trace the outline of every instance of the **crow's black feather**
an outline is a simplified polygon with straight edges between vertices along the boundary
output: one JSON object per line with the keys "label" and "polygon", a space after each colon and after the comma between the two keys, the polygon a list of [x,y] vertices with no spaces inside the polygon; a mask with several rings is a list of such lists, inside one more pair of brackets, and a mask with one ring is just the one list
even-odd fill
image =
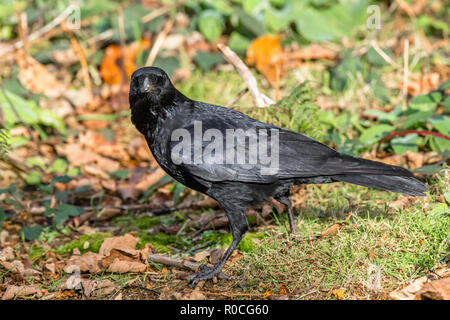
{"label": "crow's black feather", "polygon": [[[191,283],[217,275],[222,275],[222,268],[248,228],[245,210],[274,197],[288,206],[291,231],[295,230],[292,206],[289,200],[289,190],[295,184],[324,183],[343,181],[369,187],[412,195],[422,195],[428,189],[423,183],[415,179],[409,171],[403,168],[342,154],[306,136],[253,119],[237,111],[219,106],[191,100],[179,92],[173,85],[164,71],[154,67],[145,67],[134,72],[131,79],[129,100],[132,112],[131,120],[136,127],[145,137],[150,149],[159,165],[171,176],[185,185],[206,194],[215,199],[223,206],[229,219],[233,238],[233,242],[217,265],[211,268],[205,266],[192,278]],[[172,135],[175,129],[182,129],[194,137],[196,123],[201,122],[203,133],[208,129],[214,129],[226,137],[226,129],[241,129],[249,133],[246,139],[231,146],[233,152],[249,152],[251,141],[257,141],[259,131],[275,129],[278,133],[278,164],[276,172],[262,174],[263,164],[257,163],[250,167],[246,164],[232,163],[190,163],[174,161],[171,151],[179,141],[174,141]],[[200,150],[204,151],[209,142],[201,141]],[[182,155],[191,159],[194,155],[190,153]],[[226,148],[225,153],[232,150]]]}

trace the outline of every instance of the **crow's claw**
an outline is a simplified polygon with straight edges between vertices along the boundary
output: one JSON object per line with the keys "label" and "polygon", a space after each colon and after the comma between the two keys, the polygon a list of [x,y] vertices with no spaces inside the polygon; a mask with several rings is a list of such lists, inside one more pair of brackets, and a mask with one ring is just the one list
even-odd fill
{"label": "crow's claw", "polygon": [[199,271],[192,276],[188,284],[192,287],[196,285],[199,281],[204,280],[212,279],[216,274],[219,279],[229,279],[229,276],[228,276],[221,271],[220,268],[215,269],[214,267],[210,267],[204,264],[203,264],[199,266]]}

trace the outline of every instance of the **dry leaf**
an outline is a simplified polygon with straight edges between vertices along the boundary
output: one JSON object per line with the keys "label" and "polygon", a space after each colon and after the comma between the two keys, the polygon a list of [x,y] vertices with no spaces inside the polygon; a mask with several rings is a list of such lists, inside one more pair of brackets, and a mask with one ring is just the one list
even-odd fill
{"label": "dry leaf", "polygon": [[105,221],[117,216],[120,215],[122,209],[110,207],[104,207],[99,213],[97,218],[100,220]]}
{"label": "dry leaf", "polygon": [[194,255],[193,260],[196,262],[198,262],[204,259],[209,256],[210,256],[210,254],[207,250],[199,252]]}
{"label": "dry leaf", "polygon": [[8,285],[7,289],[6,290],[1,299],[4,300],[8,300],[12,299],[16,297],[23,297],[36,294],[38,298],[42,296],[42,293],[38,285],[18,286],[12,285]]}
{"label": "dry leaf", "polygon": [[206,298],[199,290],[195,289],[196,290],[193,290],[189,297],[189,300],[205,300]]}
{"label": "dry leaf", "polygon": [[282,48],[280,42],[280,36],[263,35],[253,40],[247,50],[245,62],[249,65],[255,65],[256,69],[263,74],[270,83],[274,84],[281,75],[281,60]]}
{"label": "dry leaf", "polygon": [[422,298],[422,293],[425,294],[424,298],[428,298],[427,294],[431,295],[428,297],[436,297],[448,294],[448,280],[440,282],[436,285],[426,286],[426,284],[430,284],[436,281],[442,280],[450,278],[450,270],[445,266],[435,270],[431,276],[434,277],[442,277],[442,279],[435,280],[430,282],[429,276],[424,276],[417,279],[411,281],[409,285],[403,288],[394,291],[389,294],[390,298],[397,300],[416,300]]}
{"label": "dry leaf", "polygon": [[321,232],[321,236],[323,237],[337,232],[342,228],[342,224],[338,223],[336,223],[334,224],[328,228]]}
{"label": "dry leaf", "polygon": [[108,266],[107,271],[110,272],[124,273],[128,272],[141,273],[145,271],[146,269],[146,265],[140,262],[120,260],[117,258]]}
{"label": "dry leaf", "polygon": [[[440,81],[440,77],[439,73],[435,72],[424,74],[419,78],[414,79],[407,81],[407,91],[411,96],[415,96],[423,93],[427,93],[437,89],[439,86]],[[403,82],[399,82],[399,88],[403,88]]]}
{"label": "dry leaf", "polygon": [[98,296],[110,294],[114,291],[116,287],[114,282],[109,280],[99,280],[81,279],[81,284],[83,288],[84,294],[88,297],[94,296]]}
{"label": "dry leaf", "polygon": [[450,300],[450,277],[446,277],[448,278],[439,279],[425,284],[419,293],[422,299],[445,300]]}
{"label": "dry leaf", "polygon": [[389,206],[392,207],[399,209],[404,209],[413,204],[417,203],[419,201],[419,197],[407,196],[396,200],[389,203]]}
{"label": "dry leaf", "polygon": [[[105,50],[105,54],[102,62],[100,68],[100,74],[105,83],[110,85],[119,84],[122,82],[122,71],[120,66],[122,58],[120,46],[116,45],[109,45]],[[136,67],[135,62],[139,49],[144,50],[148,49],[150,45],[150,41],[144,38],[139,42],[134,42],[129,45],[125,47],[124,58],[124,67],[128,78],[135,71]]]}
{"label": "dry leaf", "polygon": [[0,253],[0,260],[5,261],[10,261],[14,260],[15,256],[13,248],[9,247],[5,247]]}
{"label": "dry leaf", "polygon": [[155,184],[166,174],[164,170],[158,167],[156,170],[149,175],[144,176],[142,180],[136,185],[136,189],[142,191],[147,189],[151,186]]}
{"label": "dry leaf", "polygon": [[101,261],[102,255],[95,253],[91,252],[87,252],[82,255],[73,255],[66,263],[64,269],[65,273],[72,273],[74,270],[74,266],[79,269],[80,272],[88,272],[94,274],[99,273],[102,271],[100,267],[101,265]]}
{"label": "dry leaf", "polygon": [[57,79],[54,75],[49,72],[45,67],[36,60],[27,54],[24,50],[19,50],[16,55],[16,60],[19,67],[19,75],[18,77],[23,86],[34,93],[43,94],[54,99],[64,94],[65,88]]}
{"label": "dry leaf", "polygon": [[341,289],[336,289],[338,290],[333,290],[332,293],[338,300],[340,300],[344,299],[346,295],[345,294],[343,290]]}
{"label": "dry leaf", "polygon": [[102,244],[100,248],[99,253],[101,256],[105,256],[109,255],[112,249],[121,249],[123,250],[130,249],[134,250],[139,240],[137,238],[130,234],[125,234],[127,235],[122,236],[106,238]]}

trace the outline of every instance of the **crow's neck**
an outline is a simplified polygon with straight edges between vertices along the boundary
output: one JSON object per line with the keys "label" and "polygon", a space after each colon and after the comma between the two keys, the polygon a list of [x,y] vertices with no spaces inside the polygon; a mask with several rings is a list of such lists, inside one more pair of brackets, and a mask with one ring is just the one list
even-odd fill
{"label": "crow's neck", "polygon": [[156,130],[159,123],[163,123],[173,112],[176,104],[174,101],[164,101],[163,104],[159,103],[156,103],[146,99],[139,99],[133,103],[133,106],[131,112],[131,120],[140,133],[144,135],[148,139],[152,140],[153,135],[156,134]]}

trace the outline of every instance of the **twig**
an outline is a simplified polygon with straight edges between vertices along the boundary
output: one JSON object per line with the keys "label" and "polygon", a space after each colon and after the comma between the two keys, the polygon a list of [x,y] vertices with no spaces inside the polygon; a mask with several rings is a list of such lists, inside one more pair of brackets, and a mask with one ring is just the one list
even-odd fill
{"label": "twig", "polygon": [[118,12],[118,18],[119,34],[120,42],[121,58],[120,56],[121,62],[121,70],[122,74],[121,81],[121,89],[127,80],[127,75],[125,67],[125,42],[126,36],[125,32],[124,21],[123,8],[119,5]]}
{"label": "twig", "polygon": [[179,1],[173,4],[171,4],[165,7],[158,8],[154,10],[140,19],[144,23],[146,23],[162,15],[183,4],[184,4],[185,0],[181,0],[183,1]]}
{"label": "twig", "polygon": [[238,296],[246,297],[251,296],[264,297],[265,295],[266,294],[258,293],[226,293],[216,292],[202,291],[198,291],[201,293],[207,295],[223,296],[230,297],[240,297]]}
{"label": "twig", "polygon": [[[40,29],[28,36],[26,41],[31,42],[39,38],[57,26],[71,15],[73,11],[73,6],[69,6],[68,8],[49,23]],[[23,40],[21,40],[8,47],[0,51],[0,57],[7,53],[24,47],[25,43]]]}
{"label": "twig", "polygon": [[392,132],[385,137],[381,139],[378,143],[376,151],[378,154],[381,144],[384,142],[388,141],[392,138],[398,136],[403,136],[409,134],[415,133],[423,136],[430,135],[434,136],[448,140],[450,140],[450,137],[437,132],[428,131],[420,130],[404,130],[406,131],[402,131]]}
{"label": "twig", "polygon": [[146,66],[152,66],[154,62],[166,37],[171,30],[173,26],[174,22],[171,18],[165,24],[162,30],[158,35],[147,59]]}
{"label": "twig", "polygon": [[169,213],[175,211],[180,210],[187,210],[192,209],[192,206],[178,207],[163,208],[163,209],[154,210],[154,205],[152,204],[133,204],[135,205],[130,204],[130,205],[108,206],[107,207],[101,206],[94,207],[92,206],[85,206],[81,208],[86,211],[90,211],[104,209],[118,209],[126,211],[131,210],[141,210],[146,209],[151,211],[149,212],[155,215],[161,215]]}
{"label": "twig", "polygon": [[275,102],[259,91],[256,80],[248,68],[236,54],[227,46],[223,44],[218,44],[217,46],[224,56],[227,61],[234,66],[234,67],[243,79],[247,86],[257,107],[267,107]]}
{"label": "twig", "polygon": [[231,102],[224,106],[227,108],[229,108],[237,103],[249,90],[250,89],[246,88],[245,89],[238,93],[238,94]]}
{"label": "twig", "polygon": [[191,270],[192,271],[196,271],[199,269],[200,265],[189,261],[187,260],[183,260],[155,254],[149,254],[148,256],[148,260],[152,262],[158,263],[174,267],[182,268]]}
{"label": "twig", "polygon": [[65,30],[69,35],[69,39],[70,37],[71,44],[80,62],[81,67],[82,69],[83,81],[85,85],[88,90],[90,97],[92,97],[92,87],[91,80],[89,74],[88,66],[85,55],[81,46],[75,36],[72,30],[66,26],[66,25],[63,21],[62,26],[63,30]]}
{"label": "twig", "polygon": [[409,62],[409,40],[405,38],[404,43],[404,60],[403,71],[404,69],[403,76],[403,94],[404,98],[403,103],[403,108],[406,109],[407,97],[408,90],[407,92],[408,84],[409,70],[408,66]]}
{"label": "twig", "polygon": [[[311,260],[312,258],[308,256],[308,257],[303,258],[301,259],[297,259],[289,262],[289,264],[290,264],[303,261],[306,260]],[[265,266],[273,266],[286,265],[286,262],[282,262],[282,263],[265,264]]]}
{"label": "twig", "polygon": [[375,40],[372,40],[370,43],[373,49],[389,64],[398,69],[401,69],[400,65],[399,65],[394,61],[380,48]]}

